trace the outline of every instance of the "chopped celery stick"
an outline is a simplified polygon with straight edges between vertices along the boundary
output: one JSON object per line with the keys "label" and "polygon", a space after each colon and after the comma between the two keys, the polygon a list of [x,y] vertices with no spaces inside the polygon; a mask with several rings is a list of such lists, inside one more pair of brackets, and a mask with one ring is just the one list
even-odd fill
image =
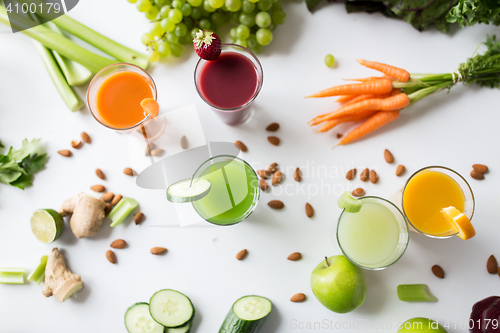
{"label": "chopped celery stick", "polygon": [[410,284],[406,285],[399,285],[397,288],[398,297],[401,301],[410,302],[436,302],[439,300],[434,296],[432,295],[427,285],[425,284]]}
{"label": "chopped celery stick", "polygon": [[115,227],[124,221],[130,214],[134,209],[138,207],[138,203],[134,199],[130,198],[123,197],[115,207],[111,211],[108,216],[112,222],[110,227]]}
{"label": "chopped celery stick", "polygon": [[14,267],[10,267],[8,268],[0,268],[0,273],[4,273],[8,274],[17,273],[19,274],[20,273],[24,274],[25,273],[25,269],[24,268]]}
{"label": "chopped celery stick", "polygon": [[37,267],[28,277],[28,281],[32,281],[38,284],[38,285],[44,280],[45,274],[45,268],[47,263],[48,255],[47,257],[46,255],[41,257],[40,263]]}
{"label": "chopped celery stick", "polygon": [[24,284],[24,277],[25,269],[23,268],[0,268],[0,283],[5,284]]}

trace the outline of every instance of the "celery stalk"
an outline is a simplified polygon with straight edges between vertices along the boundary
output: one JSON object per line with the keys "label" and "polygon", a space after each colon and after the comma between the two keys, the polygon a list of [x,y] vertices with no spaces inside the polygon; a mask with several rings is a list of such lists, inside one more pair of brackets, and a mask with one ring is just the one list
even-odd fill
{"label": "celery stalk", "polygon": [[35,269],[28,277],[28,281],[32,281],[38,284],[38,285],[44,280],[45,274],[45,270],[48,258],[48,256],[46,255],[41,257],[40,264]]}
{"label": "celery stalk", "polygon": [[5,284],[24,284],[24,277],[25,269],[23,268],[0,268],[0,283]]}
{"label": "celery stalk", "polygon": [[410,302],[435,302],[439,300],[433,295],[431,293],[427,285],[425,284],[409,284],[407,285],[398,285],[397,290],[398,297],[401,301]]}
{"label": "celery stalk", "polygon": [[138,207],[138,203],[134,199],[123,197],[119,202],[111,211],[108,215],[112,222],[110,226],[114,227],[118,225],[124,221],[130,214],[134,209]]}

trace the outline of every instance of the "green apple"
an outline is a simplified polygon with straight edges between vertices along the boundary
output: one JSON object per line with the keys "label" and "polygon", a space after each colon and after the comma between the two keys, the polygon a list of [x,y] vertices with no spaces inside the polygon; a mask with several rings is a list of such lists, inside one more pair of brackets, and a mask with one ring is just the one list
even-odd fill
{"label": "green apple", "polygon": [[436,322],[430,319],[419,317],[413,318],[408,320],[401,325],[397,332],[400,333],[447,333],[447,331],[440,325]]}
{"label": "green apple", "polygon": [[345,313],[350,312],[362,305],[365,300],[367,290],[365,276],[361,269],[353,264],[344,255],[337,255],[325,259],[314,269],[311,275],[311,287],[314,295],[325,307],[334,312],[339,313]]}

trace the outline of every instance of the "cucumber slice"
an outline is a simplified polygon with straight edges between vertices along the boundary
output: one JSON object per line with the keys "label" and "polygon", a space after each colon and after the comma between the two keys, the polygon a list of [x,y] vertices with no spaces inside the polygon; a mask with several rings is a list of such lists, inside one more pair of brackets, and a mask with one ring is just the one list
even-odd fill
{"label": "cucumber slice", "polygon": [[356,213],[360,211],[364,201],[356,199],[351,196],[350,192],[346,191],[341,197],[340,196],[337,202],[338,207],[345,210],[346,212],[351,213]]}
{"label": "cucumber slice", "polygon": [[183,294],[177,291],[169,289],[165,289],[157,292],[151,297],[149,305],[149,310],[152,318],[160,324],[168,328],[178,328],[187,325],[192,319],[194,315],[194,308],[189,298]]}
{"label": "cucumber slice", "polygon": [[136,303],[128,308],[125,314],[125,324],[126,328],[129,333],[164,333],[164,327],[153,320],[150,314],[149,309],[149,304],[144,302]]}
{"label": "cucumber slice", "polygon": [[165,329],[165,333],[189,333],[191,328],[191,322],[188,322],[188,324],[184,326],[177,328],[175,328]]}
{"label": "cucumber slice", "polygon": [[249,295],[241,298],[236,301],[227,315],[218,333],[257,333],[263,325],[265,320],[272,310],[272,305],[271,301],[264,297],[253,295]]}
{"label": "cucumber slice", "polygon": [[191,179],[189,178],[174,183],[167,188],[167,198],[170,202],[179,203],[193,202],[202,198],[208,194],[211,188],[211,184],[208,180],[200,178],[194,180],[190,187]]}

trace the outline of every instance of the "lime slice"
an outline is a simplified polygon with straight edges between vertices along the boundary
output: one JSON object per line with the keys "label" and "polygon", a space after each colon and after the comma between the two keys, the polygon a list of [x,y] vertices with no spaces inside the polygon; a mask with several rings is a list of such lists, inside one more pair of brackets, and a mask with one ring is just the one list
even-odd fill
{"label": "lime slice", "polygon": [[64,229],[64,222],[63,218],[59,213],[52,209],[39,209],[34,212],[31,218],[30,223],[32,231],[36,238],[40,241],[46,244],[50,243],[56,240],[61,234]]}
{"label": "lime slice", "polygon": [[171,185],[167,189],[167,200],[176,203],[181,203],[192,202],[200,199],[207,195],[210,192],[211,184],[208,180],[201,178],[195,179],[191,185],[191,179],[189,178],[177,182]]}
{"label": "lime slice", "polygon": [[338,200],[337,203],[338,207],[342,209],[345,209],[346,212],[351,213],[356,213],[360,211],[364,201],[356,199],[351,196],[350,192],[346,191]]}

